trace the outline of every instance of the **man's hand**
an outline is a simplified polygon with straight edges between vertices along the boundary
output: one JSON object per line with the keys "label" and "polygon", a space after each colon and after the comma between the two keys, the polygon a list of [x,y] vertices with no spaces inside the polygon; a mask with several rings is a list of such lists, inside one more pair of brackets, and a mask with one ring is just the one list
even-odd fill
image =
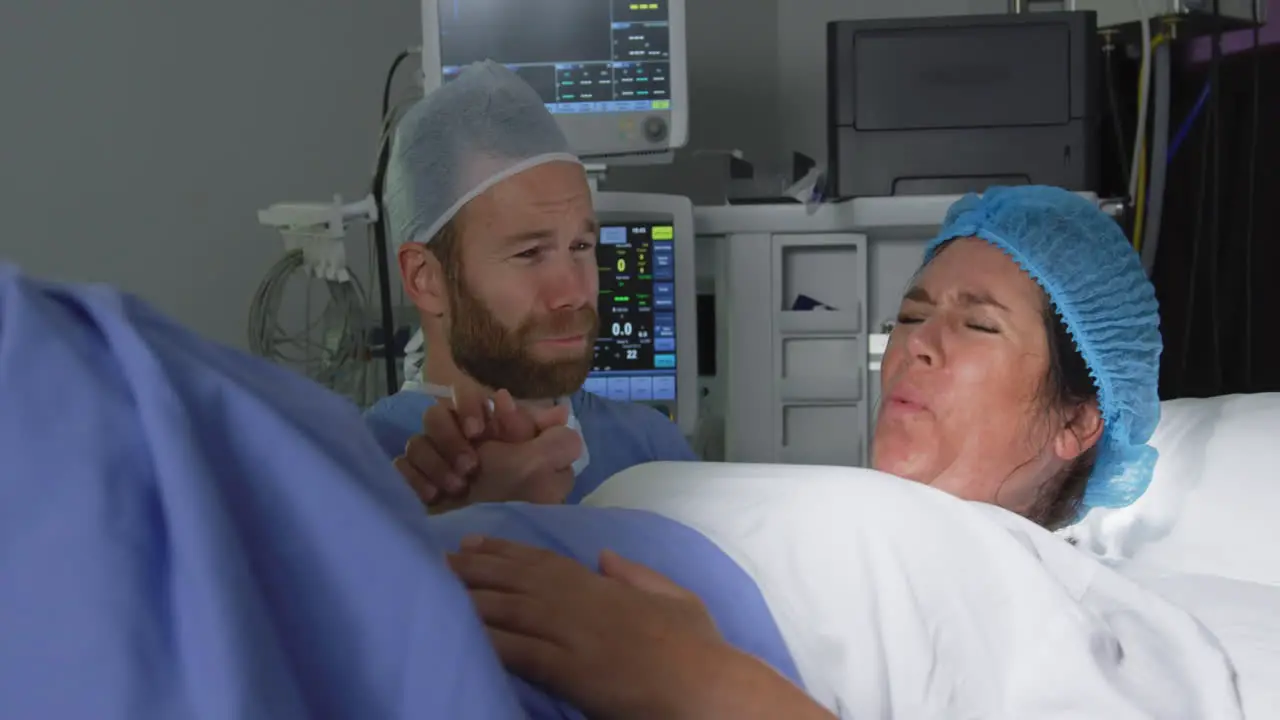
{"label": "man's hand", "polygon": [[500,390],[493,399],[493,412],[488,411],[488,399],[477,395],[457,397],[457,410],[442,402],[429,409],[424,419],[424,433],[413,437],[406,446],[405,454],[395,460],[395,466],[425,504],[438,510],[449,509],[473,502],[518,500],[542,503],[561,503],[574,482],[570,468],[582,451],[580,435],[566,428],[569,407],[560,406],[534,411],[518,407],[509,393]]}
{"label": "man's hand", "polygon": [[577,433],[564,426],[555,426],[547,429],[535,439],[524,443],[510,444],[497,441],[485,441],[478,449],[480,469],[471,482],[466,499],[467,503],[516,501],[538,504],[562,504],[575,484],[572,464],[581,453],[582,441]]}

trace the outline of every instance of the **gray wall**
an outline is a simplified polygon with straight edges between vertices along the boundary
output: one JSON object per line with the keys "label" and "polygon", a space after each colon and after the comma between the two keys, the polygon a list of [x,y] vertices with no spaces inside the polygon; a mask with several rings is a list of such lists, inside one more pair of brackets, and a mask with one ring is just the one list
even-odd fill
{"label": "gray wall", "polygon": [[367,192],[377,131],[382,78],[396,51],[420,41],[418,0],[367,2],[307,2],[303,0],[222,0],[218,2],[5,0],[0,6],[0,256],[41,275],[80,281],[106,281],[142,295],[185,324],[214,339],[243,346],[248,306],[257,283],[283,250],[277,234],[256,224],[256,211],[278,200],[324,200],[337,191],[353,199]]}

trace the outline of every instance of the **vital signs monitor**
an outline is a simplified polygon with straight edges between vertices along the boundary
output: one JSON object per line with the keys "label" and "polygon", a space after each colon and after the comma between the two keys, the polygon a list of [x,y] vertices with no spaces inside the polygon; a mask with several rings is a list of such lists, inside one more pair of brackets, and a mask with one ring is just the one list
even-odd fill
{"label": "vital signs monitor", "polygon": [[424,88],[428,91],[456,76],[463,66],[488,59],[509,67],[540,93],[564,130],[574,152],[585,160],[666,152],[683,146],[687,140],[688,116],[684,0],[422,0]]}
{"label": "vital signs monitor", "polygon": [[650,404],[677,422],[686,435],[693,434],[697,411],[697,351],[693,208],[688,198],[667,195],[599,192],[594,199],[600,230],[597,251],[600,273],[598,309],[600,324],[593,368],[586,382],[586,390],[612,399]]}

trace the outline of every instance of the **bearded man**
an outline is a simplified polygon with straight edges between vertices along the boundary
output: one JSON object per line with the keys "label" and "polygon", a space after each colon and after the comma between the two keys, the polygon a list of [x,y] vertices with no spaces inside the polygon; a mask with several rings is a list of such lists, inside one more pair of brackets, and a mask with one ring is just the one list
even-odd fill
{"label": "bearded man", "polygon": [[[696,459],[676,425],[652,407],[610,400],[584,391],[598,329],[597,226],[585,170],[537,93],[503,65],[481,63],[470,67],[415,106],[399,124],[393,143],[384,206],[395,241],[404,290],[419,311],[427,352],[421,376],[370,409],[365,419],[406,479],[428,506],[441,511],[476,502],[523,501],[543,503],[577,502],[618,471],[650,461]],[[427,385],[452,387],[455,402],[440,404],[421,389]]]}

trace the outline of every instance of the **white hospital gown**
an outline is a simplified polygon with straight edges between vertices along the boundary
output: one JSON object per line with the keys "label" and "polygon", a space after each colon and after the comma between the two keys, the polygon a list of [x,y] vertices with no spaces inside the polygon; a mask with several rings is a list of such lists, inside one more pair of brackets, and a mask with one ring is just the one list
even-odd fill
{"label": "white hospital gown", "polygon": [[927,487],[871,471],[846,468],[716,464],[648,465],[614,477],[585,503],[653,510],[701,531],[755,578],[786,640],[810,694],[827,707],[849,718],[1008,718],[1012,720],[1062,718],[1230,720],[1241,716],[1232,667],[1216,640],[1193,618],[1039,527],[998,507],[966,502]]}

